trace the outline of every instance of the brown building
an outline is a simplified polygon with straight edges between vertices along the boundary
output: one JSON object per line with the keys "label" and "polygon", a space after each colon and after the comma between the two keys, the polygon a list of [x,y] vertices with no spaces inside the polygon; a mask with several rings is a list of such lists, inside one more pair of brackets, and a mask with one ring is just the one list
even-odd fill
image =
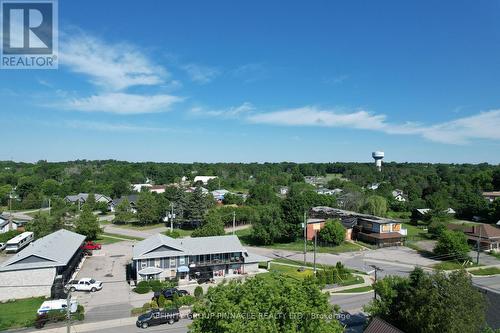
{"label": "brown building", "polygon": [[462,225],[460,224],[449,224],[448,229],[452,230],[463,231],[467,238],[469,243],[476,245],[479,239],[480,244],[480,248],[484,251],[500,252],[500,228],[487,224]]}

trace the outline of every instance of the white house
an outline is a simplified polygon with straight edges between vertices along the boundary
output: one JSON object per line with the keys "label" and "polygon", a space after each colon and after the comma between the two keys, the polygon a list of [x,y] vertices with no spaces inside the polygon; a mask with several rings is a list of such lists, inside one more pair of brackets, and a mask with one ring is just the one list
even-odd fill
{"label": "white house", "polygon": [[150,188],[154,185],[148,183],[145,183],[141,184],[132,184],[131,186],[133,191],[136,192],[141,192],[142,188]]}
{"label": "white house", "polygon": [[401,202],[406,202],[406,196],[405,196],[403,191],[398,189],[394,189],[396,190],[392,191],[392,195],[395,200]]}
{"label": "white house", "polygon": [[369,185],[368,184],[367,189],[373,190],[377,190],[379,188],[380,184],[381,183],[373,183]]}
{"label": "white house", "polygon": [[193,179],[193,184],[196,184],[198,182],[202,182],[203,185],[207,185],[208,181],[218,178],[217,176],[195,176],[194,181]]}

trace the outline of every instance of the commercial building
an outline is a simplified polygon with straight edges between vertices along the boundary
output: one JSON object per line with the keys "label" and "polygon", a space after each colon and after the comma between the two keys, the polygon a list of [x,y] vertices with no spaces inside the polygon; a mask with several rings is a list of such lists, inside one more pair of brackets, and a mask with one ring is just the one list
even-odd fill
{"label": "commercial building", "polygon": [[0,265],[0,301],[32,297],[45,296],[50,296],[56,278],[63,283],[70,279],[72,274],[80,262],[83,256],[82,245],[86,236],[62,229],[37,240],[30,244],[22,250]]}
{"label": "commercial building", "polygon": [[134,245],[132,267],[136,274],[138,280],[158,279],[162,280],[169,279],[179,279],[179,283],[186,283],[200,277],[226,277],[243,274],[259,272],[258,263],[271,261],[270,259],[249,253],[241,244],[238,237],[234,235],[176,239],[160,234],[156,234]]}

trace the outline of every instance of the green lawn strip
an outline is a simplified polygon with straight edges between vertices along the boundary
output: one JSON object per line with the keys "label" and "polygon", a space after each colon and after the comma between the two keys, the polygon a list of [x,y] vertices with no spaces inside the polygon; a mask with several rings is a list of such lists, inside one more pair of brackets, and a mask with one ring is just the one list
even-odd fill
{"label": "green lawn strip", "polygon": [[371,286],[362,286],[364,287],[360,287],[348,289],[340,291],[332,292],[332,294],[347,293],[360,293],[369,291],[373,290],[373,287]]}
{"label": "green lawn strip", "polygon": [[500,253],[498,252],[488,252],[488,255],[490,255],[498,259],[500,259]]}
{"label": "green lawn strip", "polygon": [[442,270],[454,270],[464,268],[475,267],[479,267],[484,265],[478,265],[474,264],[470,265],[464,265],[463,263],[455,261],[443,261],[443,262],[433,265],[432,268]]}
{"label": "green lawn strip", "polygon": [[143,238],[137,237],[127,236],[119,234],[109,233],[102,233],[96,241],[96,242],[104,244],[109,244],[118,242],[123,241],[139,241],[143,240]]}
{"label": "green lawn strip", "polygon": [[115,226],[119,228],[127,229],[140,230],[148,230],[163,227],[166,225],[164,223],[144,224],[135,223],[133,222],[129,222],[131,223],[116,224],[112,224]]}
{"label": "green lawn strip", "polygon": [[352,276],[345,280],[340,282],[339,284],[342,286],[347,286],[359,284],[364,283],[364,279],[362,277],[353,275],[354,276]]}
{"label": "green lawn strip", "polygon": [[32,326],[36,317],[36,313],[38,309],[45,299],[42,296],[37,298],[33,298],[21,299],[11,302],[4,303],[0,303],[0,331],[17,328],[26,327]]}
{"label": "green lawn strip", "polygon": [[481,268],[467,271],[473,275],[480,276],[486,276],[500,274],[500,268],[496,267],[490,267],[486,268]]}
{"label": "green lawn strip", "polygon": [[278,263],[271,262],[269,271],[272,272],[285,275],[296,279],[302,279],[313,274],[313,270],[309,269],[305,269],[304,271],[300,272],[297,267],[290,266],[286,265],[282,265]]}
{"label": "green lawn strip", "polygon": [[[345,252],[349,252],[358,251],[362,249],[362,247],[353,243],[345,242],[337,246],[317,246],[317,252],[322,253],[329,253],[336,254]],[[304,249],[304,244],[301,240],[289,243],[278,243],[266,246],[266,248],[286,250],[293,251],[298,251],[302,252]],[[308,252],[312,252],[315,248],[308,242],[307,249]]]}
{"label": "green lawn strip", "polygon": [[[301,267],[305,265],[303,261],[285,258],[275,258],[277,259],[273,259],[273,262],[281,263],[299,266]],[[317,263],[317,268],[321,269],[322,268],[326,268],[335,267],[335,265],[327,265],[319,263]],[[351,273],[354,273],[366,275],[366,273],[364,272],[349,268],[346,269]],[[309,267],[313,268],[314,267],[314,263],[308,262],[306,262],[305,267]]]}

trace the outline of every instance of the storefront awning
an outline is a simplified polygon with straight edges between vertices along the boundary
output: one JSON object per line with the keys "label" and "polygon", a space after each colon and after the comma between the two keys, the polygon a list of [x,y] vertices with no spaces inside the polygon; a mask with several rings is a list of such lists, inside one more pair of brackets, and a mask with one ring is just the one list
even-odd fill
{"label": "storefront awning", "polygon": [[161,273],[163,270],[159,268],[155,267],[148,267],[143,269],[138,272],[141,275],[152,275]]}
{"label": "storefront awning", "polygon": [[183,273],[189,272],[189,267],[187,266],[179,266],[177,269],[178,272]]}

